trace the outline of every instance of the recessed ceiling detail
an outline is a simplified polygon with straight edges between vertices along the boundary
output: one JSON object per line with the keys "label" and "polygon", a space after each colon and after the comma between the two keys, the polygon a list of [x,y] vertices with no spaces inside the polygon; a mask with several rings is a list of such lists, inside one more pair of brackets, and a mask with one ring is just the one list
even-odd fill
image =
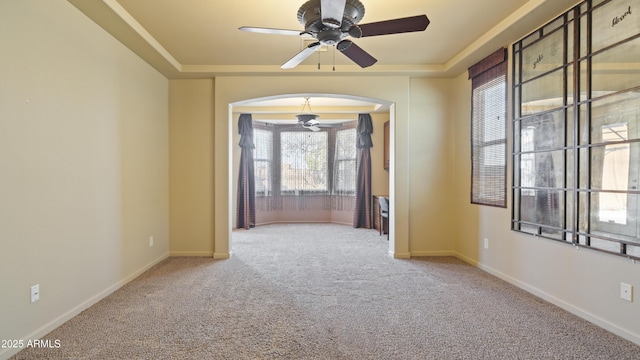
{"label": "recessed ceiling detail", "polygon": [[[480,1],[458,0],[436,1],[398,0],[390,2],[360,0],[366,7],[365,22],[376,22],[417,14],[427,14],[431,22],[426,31],[384,36],[352,37],[347,38],[376,58],[376,64],[363,69],[346,56],[336,55],[339,51],[316,52],[293,69],[283,70],[279,67],[293,55],[302,50],[298,36],[304,26],[299,23],[296,12],[305,1],[285,0],[253,1],[249,12],[245,1],[182,0],[178,1],[136,0],[67,0],[75,7],[168,78],[188,78],[220,76],[258,76],[262,75],[303,76],[319,74],[428,77],[451,78],[464,73],[469,66],[501,47],[507,46],[539,26],[575,5],[575,0],[488,0]],[[295,29],[294,36],[279,36],[241,32],[236,29],[247,24],[276,28]],[[327,66],[318,70],[317,63],[332,64],[335,56],[336,72]]]}

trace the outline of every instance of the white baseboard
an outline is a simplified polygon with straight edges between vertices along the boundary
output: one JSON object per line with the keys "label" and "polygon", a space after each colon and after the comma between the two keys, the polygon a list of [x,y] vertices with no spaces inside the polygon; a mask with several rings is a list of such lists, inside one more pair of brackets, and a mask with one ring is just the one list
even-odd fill
{"label": "white baseboard", "polygon": [[410,259],[412,254],[412,253],[409,252],[403,253],[394,252],[390,250],[389,253],[390,256],[396,259]]}
{"label": "white baseboard", "polygon": [[466,262],[478,268],[536,296],[573,314],[619,336],[636,344],[640,345],[640,334],[636,334],[580,308],[572,304],[558,298],[548,293],[494,269],[460,254],[456,252],[455,256],[461,260]]}
{"label": "white baseboard", "polygon": [[175,257],[214,257],[214,253],[210,251],[171,251],[168,256]]}
{"label": "white baseboard", "polygon": [[411,257],[444,257],[448,256],[455,257],[457,256],[455,252],[451,251],[413,251],[410,253]]}
{"label": "white baseboard", "polygon": [[[142,274],[157,264],[169,257],[169,253],[166,253],[120,281],[119,281],[71,309],[33,332],[22,338],[23,342],[26,343],[30,340],[40,339],[55,329],[74,317],[122,287]],[[23,349],[4,349],[4,351],[0,351],[0,359],[3,360],[7,359],[16,354]]]}

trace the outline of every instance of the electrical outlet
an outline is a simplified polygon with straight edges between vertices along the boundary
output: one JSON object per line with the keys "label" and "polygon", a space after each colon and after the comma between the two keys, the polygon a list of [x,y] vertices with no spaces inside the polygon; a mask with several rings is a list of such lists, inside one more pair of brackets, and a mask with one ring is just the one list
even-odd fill
{"label": "electrical outlet", "polygon": [[484,238],[484,249],[489,249],[489,240],[488,238]]}
{"label": "electrical outlet", "polygon": [[37,285],[31,286],[30,290],[31,298],[31,303],[33,303],[39,300],[40,292],[39,288],[39,284],[35,284]]}
{"label": "electrical outlet", "polygon": [[633,301],[633,286],[625,283],[621,283],[620,288],[620,297],[624,300],[631,302]]}
{"label": "electrical outlet", "polygon": [[155,237],[151,236],[149,238],[149,247],[152,247],[154,244],[154,238]]}

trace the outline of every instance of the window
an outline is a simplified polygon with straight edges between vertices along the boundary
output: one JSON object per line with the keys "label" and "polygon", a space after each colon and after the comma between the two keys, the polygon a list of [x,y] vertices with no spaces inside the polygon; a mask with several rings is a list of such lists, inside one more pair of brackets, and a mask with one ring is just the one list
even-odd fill
{"label": "window", "polygon": [[281,171],[280,180],[281,190],[283,193],[314,192],[325,192],[329,190],[328,177],[328,132],[324,131],[313,132],[305,130],[306,131],[283,131],[280,133],[281,149]]}
{"label": "window", "polygon": [[356,186],[356,139],[357,135],[355,127],[348,129],[338,130],[336,136],[336,153],[334,163],[334,193],[339,193],[346,194],[351,193],[355,194]]}
{"label": "window", "polygon": [[469,74],[472,79],[472,124],[471,128],[472,160],[471,202],[477,204],[506,207],[506,112],[507,72],[506,49],[501,49],[469,69]]}
{"label": "window", "polygon": [[351,195],[355,194],[356,162],[356,133],[355,122],[344,123],[315,132],[307,130],[290,130],[292,126],[276,126],[259,122],[254,125],[254,138],[255,142],[254,161],[256,184],[256,195],[261,196],[271,196],[275,194],[298,195],[305,193],[317,194],[321,193],[341,195]]}
{"label": "window", "polygon": [[269,196],[272,192],[272,165],[273,143],[273,132],[265,129],[254,129],[254,143],[255,145],[254,154],[255,191],[257,196]]}
{"label": "window", "polygon": [[513,45],[513,202],[512,229],[561,242],[640,260],[640,201],[640,72],[637,67],[637,60],[640,56],[640,21],[636,18],[635,10],[640,8],[640,0],[619,1],[586,0]]}

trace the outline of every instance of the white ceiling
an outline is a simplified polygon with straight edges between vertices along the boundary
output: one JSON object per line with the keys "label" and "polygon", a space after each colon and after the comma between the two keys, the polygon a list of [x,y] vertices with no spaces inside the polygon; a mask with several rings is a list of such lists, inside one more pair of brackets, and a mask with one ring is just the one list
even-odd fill
{"label": "white ceiling", "polygon": [[[355,43],[379,60],[364,70],[337,51],[318,52],[293,70],[282,70],[279,66],[301,50],[302,42],[298,36],[275,35],[243,32],[237,29],[241,26],[250,26],[302,30],[304,26],[297,21],[297,9],[306,1],[280,0],[67,0],[169,78],[196,78],[232,75],[302,75],[309,76],[372,75],[376,76],[403,75],[418,77],[453,77],[465,72],[469,66],[501,47],[507,46],[576,4],[575,0],[362,0],[366,13],[360,24],[417,15],[426,14],[431,22],[426,31],[353,39]],[[259,105],[273,107],[300,107],[304,101],[299,98],[283,103],[282,99],[265,102]],[[385,111],[374,104],[343,103],[342,108],[352,107],[357,112],[364,106],[375,107],[376,111]],[[320,105],[319,96],[311,102]]]}

